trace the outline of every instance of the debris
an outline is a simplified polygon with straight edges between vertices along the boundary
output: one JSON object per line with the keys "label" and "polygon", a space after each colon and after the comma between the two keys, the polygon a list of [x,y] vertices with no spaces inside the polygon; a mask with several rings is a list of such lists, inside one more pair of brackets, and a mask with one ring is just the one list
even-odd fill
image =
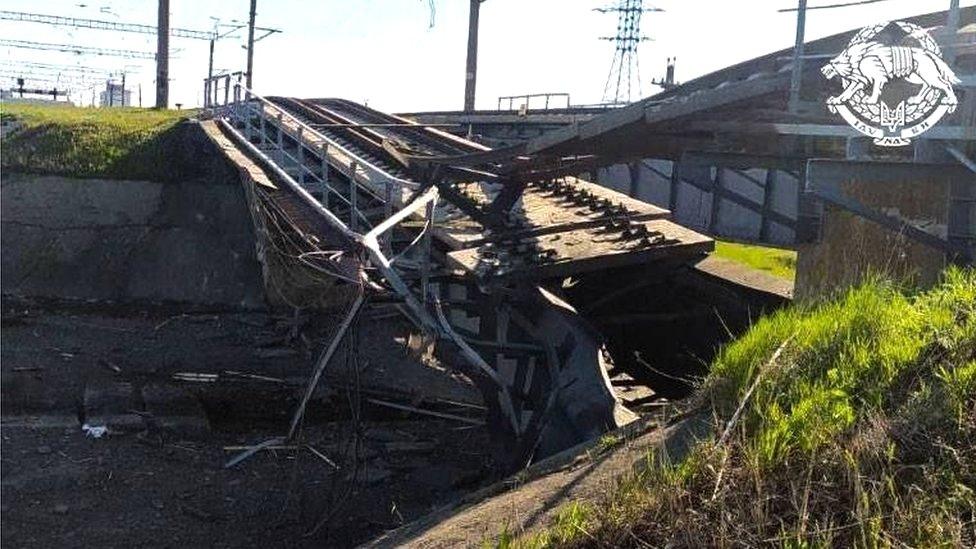
{"label": "debris", "polygon": [[382,406],[439,418],[453,420],[473,425],[480,426],[486,423],[483,421],[462,416],[429,410],[426,410],[406,405],[389,402],[373,398],[366,398],[368,402]]}
{"label": "debris", "polygon": [[39,371],[44,369],[44,367],[38,366],[27,366],[23,367],[14,367],[10,371],[17,372]]}
{"label": "debris", "polygon": [[[299,446],[291,445],[277,444],[279,445],[270,445],[262,446],[260,450],[276,451],[279,450],[297,450]],[[222,447],[224,451],[240,451],[253,449],[254,445],[230,445]]]}
{"label": "debris", "polygon": [[350,325],[357,315],[364,301],[364,295],[361,291],[355,298],[342,322],[337,328],[331,342],[321,354],[314,371],[309,381],[302,399],[292,418],[287,438],[291,440],[304,414],[308,401],[311,397],[322,373],[325,369]]}
{"label": "debris", "polygon": [[63,504],[59,504],[54,506],[53,511],[56,514],[62,515],[67,514],[69,508],[67,505]]}
{"label": "debris", "polygon": [[217,381],[219,376],[216,374],[189,372],[179,372],[172,374],[172,378],[177,381],[202,382],[213,382]]}
{"label": "debris", "polygon": [[284,384],[288,383],[284,379],[256,374],[253,374],[235,371],[223,371],[222,373],[229,376],[261,381]]}
{"label": "debris", "polygon": [[121,368],[112,362],[108,360],[104,359],[98,359],[97,364],[106,368],[117,374],[121,374],[122,372]]}
{"label": "debris", "polygon": [[108,427],[103,425],[95,425],[95,426],[84,423],[81,428],[84,433],[90,438],[99,439],[108,433]]}
{"label": "debris", "polygon": [[324,461],[338,471],[340,468],[335,462],[309,444],[304,446],[312,453]]}
{"label": "debris", "polygon": [[51,453],[52,452],[52,448],[50,446],[46,445],[42,445],[37,448],[37,452],[42,455],[46,455]]}
{"label": "debris", "polygon": [[435,339],[424,334],[420,333],[410,333],[405,344],[407,355],[412,357],[419,358],[427,356],[433,356],[433,351],[435,343]]}
{"label": "debris", "polygon": [[226,469],[231,468],[262,450],[272,446],[280,445],[285,441],[285,437],[275,437],[249,448],[225,463],[224,468]]}

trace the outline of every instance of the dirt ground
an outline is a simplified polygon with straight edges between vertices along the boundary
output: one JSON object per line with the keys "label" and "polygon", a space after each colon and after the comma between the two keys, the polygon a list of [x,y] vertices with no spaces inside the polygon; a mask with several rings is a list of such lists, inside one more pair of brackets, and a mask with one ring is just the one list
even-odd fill
{"label": "dirt ground", "polygon": [[681,460],[696,441],[709,434],[711,427],[708,418],[696,413],[674,417],[674,409],[664,408],[614,432],[617,443],[608,445],[600,441],[590,441],[532,465],[516,477],[471,493],[413,522],[386,534],[369,543],[369,547],[390,547],[443,548],[480,546],[496,543],[505,532],[510,535],[527,535],[549,526],[566,503],[578,501],[597,506],[606,505],[621,479],[647,467],[651,460]]}
{"label": "dirt ground", "polygon": [[[231,469],[223,466],[239,449],[286,433],[289,417],[318,350],[328,338],[330,324],[256,313],[181,312],[163,307],[147,311],[79,305],[67,307],[4,301],[0,363],[3,417],[0,426],[0,511],[3,515],[2,544],[8,547],[353,546],[409,522],[490,481],[486,434],[479,422],[479,395],[463,380],[413,358],[404,350],[410,340],[408,325],[385,310],[369,310],[359,326],[358,363],[340,355],[311,403],[297,444],[259,452]],[[466,421],[432,418],[376,405],[377,394],[384,400],[464,417]],[[110,429],[101,439],[87,436],[80,427],[85,423]]]}

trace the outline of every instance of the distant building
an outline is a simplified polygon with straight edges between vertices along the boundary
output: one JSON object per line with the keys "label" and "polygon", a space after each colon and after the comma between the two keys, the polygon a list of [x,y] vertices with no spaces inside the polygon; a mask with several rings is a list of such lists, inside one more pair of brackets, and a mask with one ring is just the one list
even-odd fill
{"label": "distant building", "polygon": [[118,107],[131,105],[131,90],[124,88],[122,84],[107,82],[106,89],[99,94],[99,105],[103,107]]}

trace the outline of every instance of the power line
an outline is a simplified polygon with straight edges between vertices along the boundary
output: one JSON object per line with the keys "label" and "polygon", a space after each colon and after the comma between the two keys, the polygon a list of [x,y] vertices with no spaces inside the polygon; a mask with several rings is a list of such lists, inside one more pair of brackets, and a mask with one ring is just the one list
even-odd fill
{"label": "power line", "polygon": [[[0,10],[0,20],[7,20],[38,23],[72,27],[146,34],[157,34],[157,26],[148,25],[66,17],[22,12],[6,11]],[[208,40],[213,39],[214,33],[210,31],[202,31],[179,28],[170,28],[170,36],[181,38]]]}
{"label": "power line", "polygon": [[0,75],[16,76],[29,75],[37,77],[54,78],[58,78],[64,80],[87,80],[111,76],[107,73],[101,76],[82,74],[70,74],[55,72],[49,72],[37,69],[21,70],[4,67],[0,69]]}
{"label": "power line", "polygon": [[[111,72],[109,69],[105,69],[93,67],[76,65],[62,65],[28,61],[22,61],[0,60],[0,66],[23,67],[35,68],[48,70],[88,74],[101,74]],[[126,72],[133,73],[137,71],[130,70]]]}
{"label": "power line", "polygon": [[156,107],[164,109],[168,108],[169,75],[168,71],[170,51],[169,50],[169,36],[170,32],[169,17],[169,0],[158,0],[157,36],[156,75]]}
{"label": "power line", "polygon": [[[805,7],[807,11],[821,9],[827,9],[847,7],[870,4],[887,1],[889,0],[860,0],[851,2],[826,5]],[[781,13],[790,12],[795,12],[799,10],[796,6],[791,8],[786,8],[780,9],[777,11]]]}
{"label": "power line", "polygon": [[0,39],[0,46],[4,46],[28,49],[58,51],[69,53],[74,53],[80,55],[84,54],[152,60],[155,59],[155,53],[143,51],[102,48],[64,44],[58,44],[18,40]]}
{"label": "power line", "polygon": [[19,77],[50,78],[66,82],[84,82],[106,80],[116,76],[110,73],[105,73],[100,75],[82,74],[81,75],[75,74],[55,73],[39,71],[34,69],[28,70],[22,70],[7,68],[0,68],[0,75],[15,77]]}
{"label": "power line", "polygon": [[0,71],[0,79],[7,80],[23,80],[27,83],[50,83],[66,89],[72,88],[76,85],[85,83],[84,81],[76,80],[68,80],[53,78],[41,75],[36,75],[29,73],[9,73],[4,71]]}

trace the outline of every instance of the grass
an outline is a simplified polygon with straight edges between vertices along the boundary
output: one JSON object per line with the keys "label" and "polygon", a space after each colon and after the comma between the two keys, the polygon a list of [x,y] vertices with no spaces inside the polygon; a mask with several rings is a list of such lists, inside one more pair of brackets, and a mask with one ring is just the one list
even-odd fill
{"label": "grass", "polygon": [[765,272],[774,276],[791,280],[795,278],[796,262],[797,255],[795,251],[720,241],[716,241],[714,254]]}
{"label": "grass", "polygon": [[177,123],[194,112],[130,108],[82,108],[69,106],[4,103],[0,109],[0,115],[5,120],[13,118],[23,127],[4,139],[0,159],[3,168],[15,171],[85,177],[167,180],[167,156],[164,142]]}
{"label": "grass", "polygon": [[847,547],[973,547],[976,538],[976,270],[949,269],[940,285],[928,291],[911,291],[876,278],[825,303],[797,306],[760,319],[748,333],[722,350],[690,407],[715,418],[715,433],[722,433],[741,407],[741,413],[724,440],[719,436],[697,444],[689,457],[675,465],[649,454],[644,469],[620,482],[601,502],[570,502],[549,529],[523,538],[508,536],[499,545],[508,547],[617,546],[723,547],[728,546]]}

